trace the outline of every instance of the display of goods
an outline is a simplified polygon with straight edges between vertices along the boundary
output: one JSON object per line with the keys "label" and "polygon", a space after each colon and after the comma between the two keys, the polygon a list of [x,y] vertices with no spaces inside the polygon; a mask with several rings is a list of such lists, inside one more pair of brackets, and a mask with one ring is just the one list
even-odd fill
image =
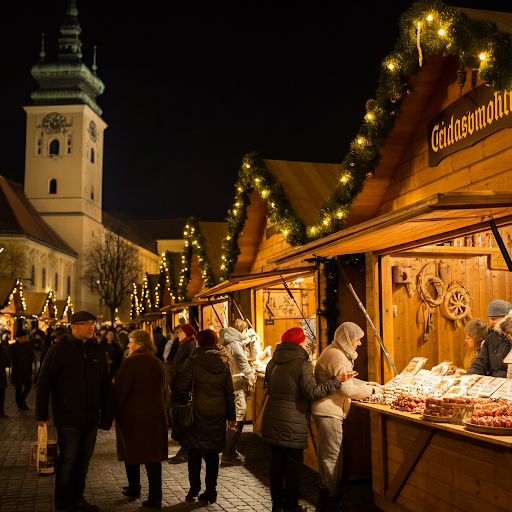
{"label": "display of goods", "polygon": [[403,377],[411,375],[412,376],[416,375],[423,367],[425,364],[427,360],[427,358],[421,357],[414,357],[409,363],[401,373]]}
{"label": "display of goods", "polygon": [[450,368],[450,364],[451,366],[453,362],[445,361],[440,364],[436,366],[433,367],[430,373],[434,376],[445,376]]}
{"label": "display of goods", "polygon": [[512,379],[508,379],[499,389],[492,394],[490,398],[492,399],[505,400],[512,401]]}
{"label": "display of goods", "polygon": [[499,401],[495,402],[489,401],[484,402],[479,402],[475,403],[474,408],[473,415],[470,422],[475,425],[491,427],[495,427],[512,428],[512,405],[506,401]]}
{"label": "display of goods", "polygon": [[405,412],[416,413],[422,414],[424,410],[425,406],[426,398],[418,395],[414,396],[406,395],[398,395],[391,404],[391,408],[397,410]]}

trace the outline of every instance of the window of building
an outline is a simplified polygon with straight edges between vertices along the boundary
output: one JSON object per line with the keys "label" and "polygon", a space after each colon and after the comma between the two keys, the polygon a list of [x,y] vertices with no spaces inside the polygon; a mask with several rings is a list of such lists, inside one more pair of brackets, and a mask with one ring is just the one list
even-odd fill
{"label": "window of building", "polygon": [[49,151],[50,155],[58,155],[59,153],[59,147],[60,145],[58,140],[54,139],[55,140],[52,140],[49,147]]}
{"label": "window of building", "polygon": [[31,283],[33,287],[35,284],[35,265],[32,265],[31,268]]}
{"label": "window of building", "polygon": [[55,273],[54,287],[54,291],[58,291],[59,280],[58,277],[58,273]]}
{"label": "window of building", "polygon": [[67,276],[67,295],[69,296],[71,293],[71,281],[70,276]]}
{"label": "window of building", "polygon": [[38,139],[38,145],[37,152],[40,156],[41,152],[42,140],[40,139]]}
{"label": "window of building", "polygon": [[42,287],[43,289],[46,288],[46,270],[44,267],[42,270]]}
{"label": "window of building", "polygon": [[91,189],[91,200],[94,200],[94,187],[92,184]]}
{"label": "window of building", "polygon": [[67,154],[70,154],[71,152],[71,135],[68,135],[67,140]]}
{"label": "window of building", "polygon": [[57,192],[57,180],[55,179],[51,179],[49,183],[49,193],[52,194],[56,194]]}
{"label": "window of building", "polygon": [[94,163],[95,159],[95,155],[94,148],[91,148],[91,160],[90,158],[91,163]]}

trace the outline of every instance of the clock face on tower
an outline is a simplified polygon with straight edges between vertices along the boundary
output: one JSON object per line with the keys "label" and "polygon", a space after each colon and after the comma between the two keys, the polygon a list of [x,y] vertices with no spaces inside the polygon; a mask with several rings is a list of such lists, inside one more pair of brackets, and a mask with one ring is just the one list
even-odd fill
{"label": "clock face on tower", "polygon": [[69,126],[66,122],[64,116],[56,112],[54,112],[47,115],[43,120],[42,125],[45,130],[46,134],[54,134],[66,131],[66,127]]}

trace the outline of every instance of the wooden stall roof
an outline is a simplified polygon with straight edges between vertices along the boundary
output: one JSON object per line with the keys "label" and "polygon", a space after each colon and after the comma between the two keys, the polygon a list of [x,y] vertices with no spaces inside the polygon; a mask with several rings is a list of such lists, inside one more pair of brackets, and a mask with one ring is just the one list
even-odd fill
{"label": "wooden stall roof", "polygon": [[488,220],[491,215],[498,225],[512,222],[512,194],[505,192],[482,191],[478,193],[454,192],[435,195],[411,205],[343,230],[283,254],[271,261],[277,264],[291,264],[297,261],[320,256],[329,256],[370,252],[390,253],[438,242],[489,229]]}
{"label": "wooden stall roof", "polygon": [[290,203],[292,209],[302,220],[307,225],[315,223],[322,205],[328,198],[335,185],[336,176],[340,164],[332,164],[263,159],[263,162],[268,170],[283,188],[286,196]]}
{"label": "wooden stall roof", "polygon": [[[47,300],[50,295],[50,302],[53,310],[53,303],[51,299],[52,294],[44,292],[27,292],[24,293],[26,308],[24,315],[28,317],[29,316],[33,316],[40,317],[43,313],[43,309]],[[50,303],[45,316],[50,317]]]}
{"label": "wooden stall roof", "polygon": [[190,307],[199,306],[206,306],[224,301],[225,299],[214,299],[210,300],[198,300],[180,303],[174,303],[170,305],[166,306],[161,309],[161,312],[165,312],[178,310],[185,309]]}
{"label": "wooden stall roof", "polygon": [[4,278],[0,278],[0,309],[6,308],[9,304],[9,298],[11,294],[16,286],[17,280],[15,279]]}
{"label": "wooden stall roof", "polygon": [[204,298],[227,293],[232,291],[241,290],[252,288],[256,289],[282,282],[281,275],[287,281],[293,280],[310,276],[318,269],[315,267],[307,266],[309,267],[303,267],[279,271],[275,271],[234,277],[198,294],[197,298]]}

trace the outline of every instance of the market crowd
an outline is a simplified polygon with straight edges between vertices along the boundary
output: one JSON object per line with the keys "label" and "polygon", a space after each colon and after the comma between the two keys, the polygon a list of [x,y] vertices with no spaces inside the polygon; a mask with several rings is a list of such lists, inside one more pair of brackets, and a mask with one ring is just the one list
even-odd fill
{"label": "market crowd", "polygon": [[[268,350],[262,351],[258,335],[241,318],[218,333],[210,329],[198,331],[189,323],[179,324],[167,338],[157,326],[152,333],[132,327],[102,328],[97,330],[97,317],[83,310],[72,315],[69,327],[59,327],[44,333],[37,329],[16,331],[13,342],[8,331],[3,333],[0,349],[0,420],[10,420],[4,411],[8,367],[19,411],[27,411],[26,398],[36,384],[36,415],[39,429],[45,429],[51,418],[57,430],[59,453],[56,469],[55,510],[95,512],[99,508],[84,499],[85,480],[95,445],[98,428],[108,430],[115,424],[117,458],[125,463],[127,484],[121,491],[129,499],[141,498],[140,466],[145,465],[150,491],[141,505],[146,508],[160,510],[162,502],[162,461],[172,464],[188,463],[190,489],[186,497],[187,502],[216,503],[219,465],[242,466],[246,461],[236,448],[246,419],[248,396],[255,387],[256,371],[264,373],[264,403],[260,419],[262,439],[271,445],[270,486],[273,512],[302,512],[307,508],[299,503],[301,469],[304,449],[308,448],[309,418],[312,414],[318,433],[318,469],[319,489],[316,511],[338,511],[342,508],[343,423],[349,412],[351,401],[382,392],[380,384],[357,379],[354,364],[365,331],[354,323],[344,322],[336,330],[333,341],[321,354],[313,369],[305,343],[306,337],[302,328],[294,327],[284,333],[272,356]],[[496,299],[487,306],[488,324],[478,317],[465,326],[468,351],[464,363],[469,373],[512,377],[512,373],[502,361],[511,350],[512,324],[512,304]],[[175,456],[168,459],[168,430],[181,447]],[[201,460],[205,462],[204,487],[201,478]]]}

